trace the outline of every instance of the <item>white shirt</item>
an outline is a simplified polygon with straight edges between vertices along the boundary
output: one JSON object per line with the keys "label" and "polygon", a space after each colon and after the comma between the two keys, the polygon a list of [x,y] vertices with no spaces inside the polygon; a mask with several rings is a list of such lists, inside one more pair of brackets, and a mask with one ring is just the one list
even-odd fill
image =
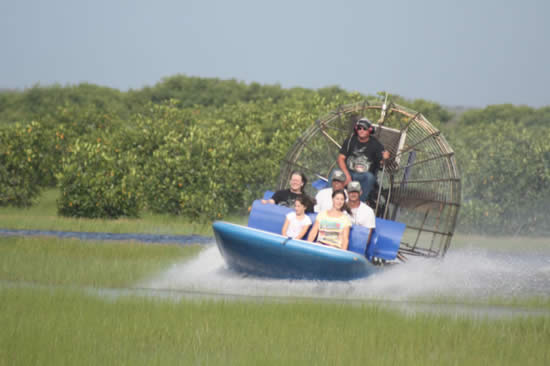
{"label": "white shirt", "polygon": [[312,225],[311,220],[307,214],[299,221],[297,217],[295,212],[289,212],[286,216],[289,222],[287,229],[286,236],[289,237],[296,238],[302,231],[303,227]]}
{"label": "white shirt", "polygon": [[373,209],[369,206],[362,202],[361,201],[359,207],[355,208],[351,208],[352,214],[351,213],[352,223],[360,225],[366,227],[370,229],[374,229],[376,225],[375,224],[375,215]]}
{"label": "white shirt", "polygon": [[[331,209],[333,205],[332,196],[333,191],[332,187],[331,187],[320,190],[315,197],[316,201],[316,205],[314,207],[314,212],[319,213],[323,211],[329,210]],[[347,200],[347,193],[344,189],[344,192],[346,196],[346,202]]]}

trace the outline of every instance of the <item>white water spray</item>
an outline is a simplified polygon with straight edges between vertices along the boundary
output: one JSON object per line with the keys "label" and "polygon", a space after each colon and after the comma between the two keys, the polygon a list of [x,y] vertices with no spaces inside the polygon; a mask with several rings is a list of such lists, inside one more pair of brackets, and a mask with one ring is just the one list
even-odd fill
{"label": "white water spray", "polygon": [[352,281],[320,281],[269,279],[246,276],[229,270],[216,247],[212,245],[203,250],[196,258],[175,265],[148,282],[140,284],[139,287],[152,289],[194,292],[206,294],[232,296],[318,298],[355,300],[403,300],[441,296],[460,297],[464,296],[481,298],[495,296],[501,297],[522,296],[548,296],[550,292],[550,257],[547,253],[505,253],[476,248],[460,249],[449,252],[443,260],[412,258],[407,264],[393,266],[366,278]]}

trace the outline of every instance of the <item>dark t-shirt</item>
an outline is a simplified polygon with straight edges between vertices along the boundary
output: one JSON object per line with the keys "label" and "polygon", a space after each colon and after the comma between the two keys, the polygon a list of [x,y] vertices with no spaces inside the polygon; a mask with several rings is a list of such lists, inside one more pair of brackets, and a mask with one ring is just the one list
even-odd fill
{"label": "dark t-shirt", "polygon": [[382,154],[384,150],[384,146],[374,137],[371,135],[366,143],[361,143],[356,135],[355,135],[345,140],[339,152],[346,156],[346,162],[347,166],[350,171],[362,172],[369,171],[374,174],[380,169],[380,162],[382,159]]}
{"label": "dark t-shirt", "polygon": [[[302,195],[290,191],[290,189],[286,189],[284,190],[280,190],[274,193],[272,197],[276,204],[292,208],[294,208],[297,196]],[[313,212],[313,207],[308,207],[310,206],[309,204],[307,208],[306,206],[306,212],[311,213],[309,212]]]}

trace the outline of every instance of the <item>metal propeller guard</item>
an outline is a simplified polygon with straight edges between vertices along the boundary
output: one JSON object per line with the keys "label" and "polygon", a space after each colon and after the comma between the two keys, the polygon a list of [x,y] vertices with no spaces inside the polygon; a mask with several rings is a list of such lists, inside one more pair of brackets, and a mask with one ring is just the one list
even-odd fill
{"label": "metal propeller guard", "polygon": [[[305,174],[310,182],[320,179],[327,179],[336,162],[341,143],[353,133],[353,125],[359,118],[366,117],[373,121],[376,128],[374,135],[392,155],[382,171],[377,172],[378,185],[371,195],[372,199],[370,203],[378,217],[401,222],[407,224],[399,250],[399,256],[404,261],[408,255],[431,257],[443,257],[449,248],[456,225],[461,199],[461,180],[453,150],[441,133],[420,113],[394,103],[385,104],[379,101],[365,101],[341,106],[318,119],[299,137],[288,153],[281,166],[279,190],[287,186],[292,171],[299,170]],[[308,193],[313,196],[317,193],[315,189],[308,185]]]}

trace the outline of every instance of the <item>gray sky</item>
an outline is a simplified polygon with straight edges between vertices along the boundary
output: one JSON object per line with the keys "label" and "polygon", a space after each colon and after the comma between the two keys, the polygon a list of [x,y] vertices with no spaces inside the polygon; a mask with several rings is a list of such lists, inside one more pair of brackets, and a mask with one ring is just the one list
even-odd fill
{"label": "gray sky", "polygon": [[428,0],[422,1],[314,0],[237,0],[227,1],[205,0],[93,0],[1,0],[0,8],[0,88],[20,88],[57,83],[64,85],[86,82],[127,90],[157,83],[164,77],[180,74],[227,79],[313,88],[336,85],[348,90],[371,94],[384,90],[410,98],[422,98],[447,105],[480,106],[505,103],[526,104],[535,107],[550,105],[550,2],[543,0]]}

